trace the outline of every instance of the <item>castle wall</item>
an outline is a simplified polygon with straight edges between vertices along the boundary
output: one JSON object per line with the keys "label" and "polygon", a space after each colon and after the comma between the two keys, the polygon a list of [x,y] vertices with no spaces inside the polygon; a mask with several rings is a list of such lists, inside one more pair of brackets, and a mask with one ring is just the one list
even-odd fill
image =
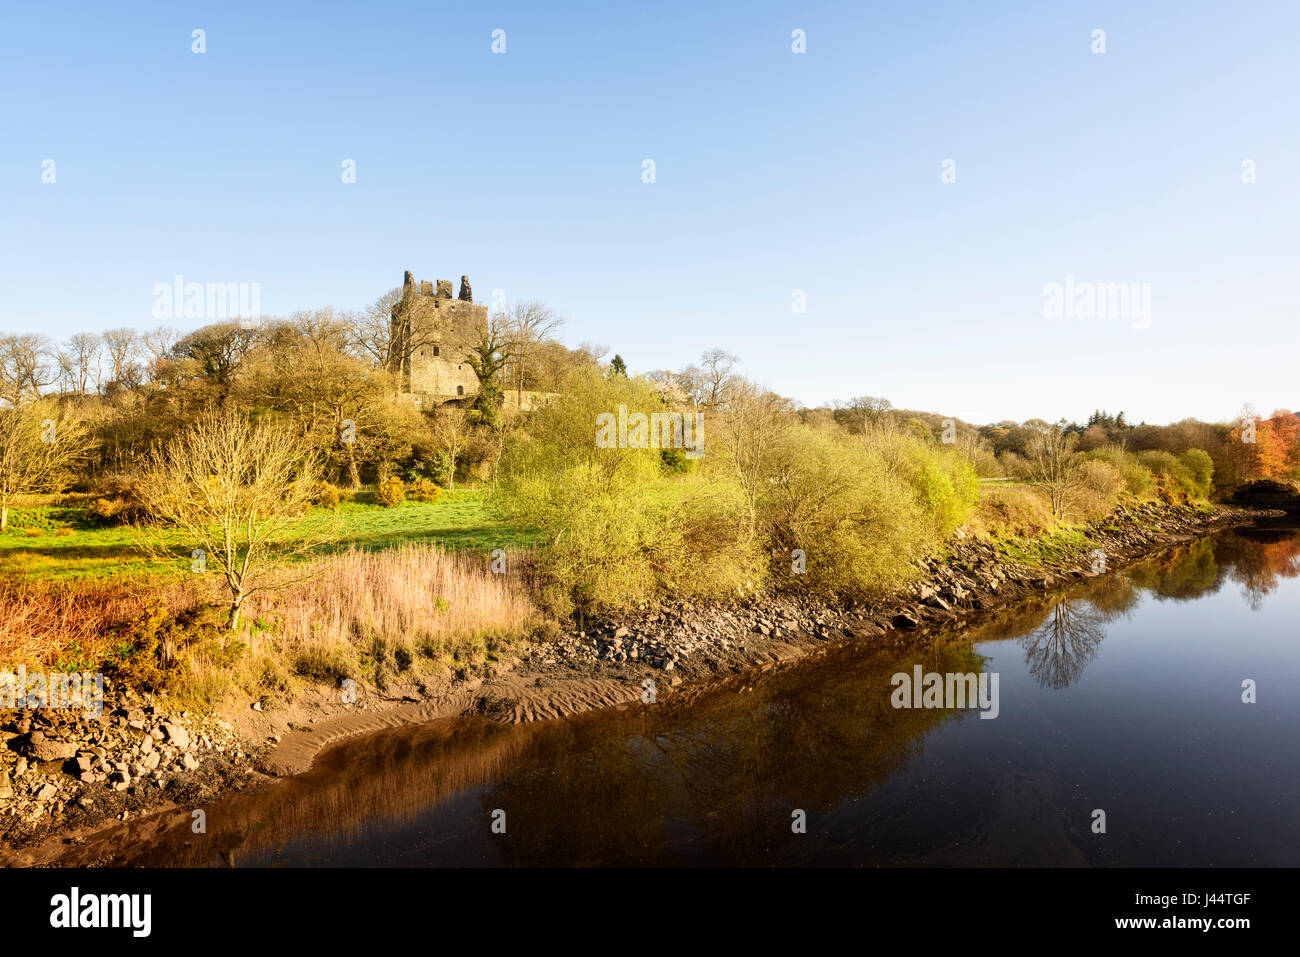
{"label": "castle wall", "polygon": [[425,393],[437,396],[475,396],[479,390],[478,379],[467,363],[419,355],[430,352],[430,347],[426,346],[422,349],[418,349],[412,358],[409,391],[413,393]]}

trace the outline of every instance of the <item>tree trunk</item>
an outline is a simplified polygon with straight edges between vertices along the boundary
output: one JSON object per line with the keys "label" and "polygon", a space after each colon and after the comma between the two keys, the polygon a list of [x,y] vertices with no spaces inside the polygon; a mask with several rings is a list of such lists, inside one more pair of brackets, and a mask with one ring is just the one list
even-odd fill
{"label": "tree trunk", "polygon": [[348,446],[348,469],[349,481],[353,490],[356,491],[361,488],[361,482],[355,458],[354,449],[350,443]]}
{"label": "tree trunk", "polygon": [[7,501],[2,505],[0,505],[0,532],[6,531],[7,529],[9,510],[8,502]]}

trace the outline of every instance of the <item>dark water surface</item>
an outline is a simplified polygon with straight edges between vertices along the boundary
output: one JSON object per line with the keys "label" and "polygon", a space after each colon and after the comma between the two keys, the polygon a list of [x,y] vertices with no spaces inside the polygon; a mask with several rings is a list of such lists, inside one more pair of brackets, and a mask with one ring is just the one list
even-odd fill
{"label": "dark water surface", "polygon": [[[958,641],[927,652],[868,652],[859,646],[696,697],[512,728],[477,719],[457,719],[348,741],[324,755],[310,774],[253,797],[235,797],[207,808],[207,835],[190,834],[188,812],[119,831],[112,842],[113,863],[149,865],[495,865],[700,864],[1269,866],[1300,865],[1300,532],[1281,524],[1223,533],[1010,612]],[[972,710],[895,709],[890,678],[918,664],[926,671],[997,673],[1000,714],[990,721]],[[1242,703],[1244,679],[1256,681],[1258,703]],[[794,810],[806,812],[807,833],[791,833]],[[1092,832],[1095,809],[1105,811],[1106,833]],[[506,834],[492,833],[492,816],[505,813]]]}

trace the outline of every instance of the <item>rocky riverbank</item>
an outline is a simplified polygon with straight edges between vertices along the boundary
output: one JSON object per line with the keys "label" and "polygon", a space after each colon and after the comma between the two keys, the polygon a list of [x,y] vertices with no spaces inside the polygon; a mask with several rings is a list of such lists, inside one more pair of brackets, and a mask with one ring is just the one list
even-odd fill
{"label": "rocky riverbank", "polygon": [[71,832],[100,827],[107,821],[126,820],[167,803],[197,806],[217,793],[241,785],[254,771],[258,751],[233,730],[231,723],[217,716],[168,711],[152,699],[114,688],[107,682],[103,710],[84,711],[61,708],[29,708],[0,711],[0,843],[28,844],[56,831]]}
{"label": "rocky riverbank", "polygon": [[31,846],[52,839],[66,841],[152,810],[200,808],[225,790],[264,786],[271,776],[301,772],[325,748],[347,737],[445,716],[473,713],[508,722],[539,720],[705,688],[717,680],[764,670],[849,641],[916,642],[963,629],[988,612],[1120,568],[1164,546],[1271,514],[1249,509],[1129,505],[1050,551],[1045,561],[1016,560],[1011,544],[957,539],[947,555],[924,563],[917,585],[880,603],[844,607],[809,598],[768,598],[760,604],[662,603],[617,621],[603,622],[524,649],[518,657],[467,678],[360,688],[355,701],[325,687],[277,710],[243,702],[222,716],[167,712],[159,702],[113,688],[102,715],[46,709],[0,710],[0,845]]}

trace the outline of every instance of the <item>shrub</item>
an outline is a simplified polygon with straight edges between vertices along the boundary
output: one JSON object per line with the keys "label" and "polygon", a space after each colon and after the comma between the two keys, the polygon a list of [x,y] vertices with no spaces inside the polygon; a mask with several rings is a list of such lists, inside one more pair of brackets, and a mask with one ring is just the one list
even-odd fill
{"label": "shrub", "polygon": [[[849,598],[870,598],[903,585],[917,576],[916,560],[936,550],[966,518],[978,495],[978,481],[969,460],[954,450],[943,448],[912,430],[895,432],[879,431],[866,438],[807,427],[792,428],[774,442],[772,483],[762,502],[763,524],[775,553],[772,570],[779,584]],[[792,573],[790,553],[795,549],[805,552],[806,568],[797,578]]]}
{"label": "shrub", "polygon": [[1112,511],[1121,492],[1125,487],[1124,477],[1116,467],[1107,462],[1093,459],[1079,462],[1077,476],[1067,503],[1067,511],[1071,518],[1086,521],[1102,517]]}
{"label": "shrub", "polygon": [[144,517],[136,493],[138,477],[122,474],[112,474],[97,478],[92,484],[92,493],[95,497],[87,508],[87,513],[91,519],[102,525],[121,525],[135,523]]}
{"label": "shrub", "polygon": [[135,690],[162,691],[187,667],[195,654],[201,654],[219,667],[229,667],[242,655],[245,646],[228,634],[221,624],[225,617],[224,610],[216,606],[195,606],[174,616],[170,615],[165,600],[154,596],[146,602],[144,609],[134,620],[109,630],[115,647],[106,665],[118,680]]}
{"label": "shrub", "polygon": [[976,534],[1009,535],[1014,537],[1031,538],[1056,527],[1057,521],[1053,515],[1046,496],[1036,489],[1022,485],[988,486],[984,491],[971,524]]}
{"label": "shrub", "polygon": [[1193,467],[1204,473],[1205,464],[1194,456],[1189,460],[1185,457],[1181,458],[1168,451],[1152,451],[1138,452],[1138,459],[1159,478],[1158,496],[1167,504],[1178,504],[1204,497],[1202,481],[1194,471]]}
{"label": "shrub", "polygon": [[375,495],[376,502],[385,507],[395,507],[399,505],[405,500],[406,492],[405,483],[399,478],[393,476],[377,485]]}
{"label": "shrub", "polygon": [[343,497],[339,488],[330,482],[323,481],[318,483],[314,491],[312,502],[316,506],[329,509],[338,509]]}
{"label": "shrub", "polygon": [[1115,447],[1109,447],[1091,450],[1082,454],[1084,461],[1099,461],[1107,463],[1116,469],[1123,479],[1125,492],[1139,499],[1149,498],[1154,495],[1157,483],[1155,475],[1132,454]]}
{"label": "shrub", "polygon": [[699,459],[687,456],[685,450],[674,448],[660,450],[661,468],[667,474],[683,475],[689,473],[698,467]]}
{"label": "shrub", "polygon": [[1180,461],[1191,476],[1193,485],[1194,497],[1201,499],[1207,498],[1213,489],[1213,482],[1214,466],[1210,455],[1202,449],[1194,448],[1186,451],[1179,456]]}
{"label": "shrub", "polygon": [[411,494],[414,499],[421,502],[430,503],[437,500],[441,491],[440,487],[433,481],[427,478],[420,478],[414,484],[412,488]]}
{"label": "shrub", "polygon": [[90,517],[101,525],[120,525],[129,524],[139,518],[141,513],[139,505],[132,499],[123,496],[107,498],[102,497],[94,499],[88,507],[87,512]]}

